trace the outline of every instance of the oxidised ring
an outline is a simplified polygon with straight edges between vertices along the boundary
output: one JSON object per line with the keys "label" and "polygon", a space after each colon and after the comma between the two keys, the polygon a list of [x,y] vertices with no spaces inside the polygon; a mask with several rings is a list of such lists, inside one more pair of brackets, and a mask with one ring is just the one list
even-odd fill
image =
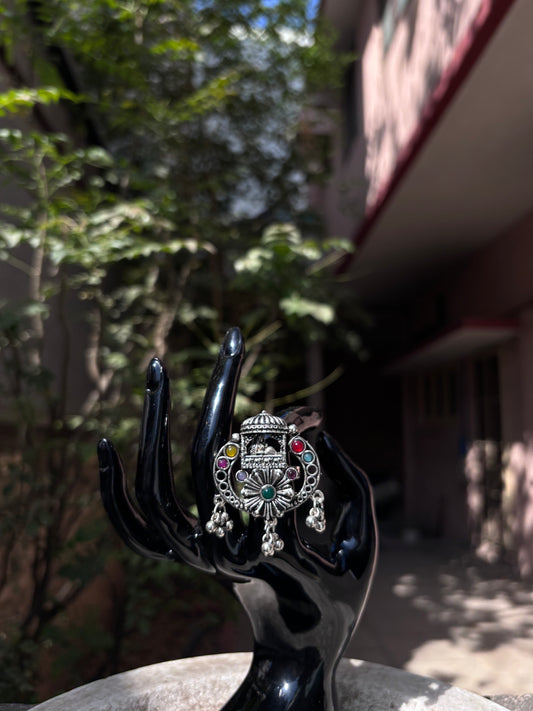
{"label": "oxidised ring", "polygon": [[313,447],[297,433],[295,425],[288,425],[283,419],[263,411],[259,414],[244,421],[238,434],[232,434],[231,439],[222,446],[214,459],[213,476],[218,493],[214,496],[214,508],[212,516],[206,525],[206,530],[221,537],[234,526],[225,509],[225,504],[265,520],[265,531],[261,548],[266,555],[272,555],[283,548],[283,542],[275,531],[277,520],[287,512],[298,507],[310,498],[313,502],[306,522],[308,526],[320,532],[325,531],[324,497],[318,486],[321,473],[319,460]]}

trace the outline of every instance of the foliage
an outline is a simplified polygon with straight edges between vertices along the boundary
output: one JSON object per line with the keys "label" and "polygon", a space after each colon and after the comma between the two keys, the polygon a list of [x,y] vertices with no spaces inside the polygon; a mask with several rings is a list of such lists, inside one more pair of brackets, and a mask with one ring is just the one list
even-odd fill
{"label": "foliage", "polygon": [[[147,0],[52,0],[42,3],[0,2],[0,21],[6,62],[16,80],[17,57],[23,48],[37,78],[34,86],[17,85],[0,96],[0,113],[11,121],[0,129],[0,162],[5,186],[19,186],[18,198],[0,206],[0,255],[9,276],[17,273],[17,296],[0,291],[0,386],[4,407],[0,414],[11,445],[0,454],[0,599],[6,603],[0,616],[0,658],[7,673],[0,684],[0,698],[5,701],[30,699],[41,649],[66,645],[73,634],[64,628],[64,614],[109,564],[111,540],[102,514],[94,474],[94,442],[102,432],[111,434],[131,465],[142,400],[142,373],[153,353],[163,358],[172,376],[174,403],[174,459],[178,488],[187,502],[187,456],[209,370],[225,328],[236,323],[243,328],[249,347],[238,406],[244,411],[257,410],[252,399],[275,398],[278,372],[301,365],[307,343],[342,333],[335,316],[339,295],[330,267],[348,246],[340,240],[325,239],[307,204],[306,159],[297,148],[297,120],[310,85],[337,81],[328,43],[310,39],[312,27],[302,0],[267,2]],[[125,556],[120,565],[129,584],[118,605],[129,611],[110,639],[91,616],[73,632],[84,640],[84,647],[104,654],[101,672],[115,668],[123,641],[137,623],[153,619],[145,595],[191,575],[185,568],[162,567]],[[68,134],[46,130],[43,125],[68,122]],[[67,649],[63,658],[77,663]]]}

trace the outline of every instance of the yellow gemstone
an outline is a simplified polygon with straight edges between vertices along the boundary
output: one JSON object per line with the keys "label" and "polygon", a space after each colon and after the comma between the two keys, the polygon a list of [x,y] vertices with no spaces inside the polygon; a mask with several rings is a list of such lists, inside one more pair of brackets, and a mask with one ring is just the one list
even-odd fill
{"label": "yellow gemstone", "polygon": [[226,447],[225,452],[228,457],[235,457],[237,454],[238,450],[237,446],[233,444],[230,444]]}

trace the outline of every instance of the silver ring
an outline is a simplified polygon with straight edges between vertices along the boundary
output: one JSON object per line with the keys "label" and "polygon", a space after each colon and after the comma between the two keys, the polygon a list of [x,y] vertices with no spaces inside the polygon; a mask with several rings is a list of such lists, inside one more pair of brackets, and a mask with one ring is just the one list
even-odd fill
{"label": "silver ring", "polygon": [[234,527],[225,507],[226,503],[238,510],[244,511],[257,518],[263,518],[265,528],[261,546],[263,554],[270,556],[283,549],[284,544],[275,530],[277,522],[285,513],[298,507],[310,499],[312,504],[305,524],[319,532],[325,531],[324,496],[318,488],[321,472],[318,457],[314,449],[297,431],[295,425],[288,425],[283,419],[263,411],[259,414],[243,421],[239,433],[232,434],[231,439],[221,447],[214,459],[213,468],[213,477],[217,492],[215,496],[213,513],[206,525],[206,531],[222,537]]}

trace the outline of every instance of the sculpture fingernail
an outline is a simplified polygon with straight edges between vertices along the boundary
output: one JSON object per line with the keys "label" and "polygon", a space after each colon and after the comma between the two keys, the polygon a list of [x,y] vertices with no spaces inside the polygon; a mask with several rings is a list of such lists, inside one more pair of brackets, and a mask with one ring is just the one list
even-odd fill
{"label": "sculpture fingernail", "polygon": [[162,383],[163,377],[163,368],[160,362],[156,357],[150,363],[147,370],[146,382],[146,386],[147,390],[153,391],[157,391]]}
{"label": "sculpture fingernail", "polygon": [[110,468],[111,462],[110,443],[105,439],[100,440],[97,447],[97,451],[99,464],[99,469],[104,470]]}
{"label": "sculpture fingernail", "polygon": [[226,356],[233,356],[237,354],[241,348],[242,344],[242,337],[241,333],[239,329],[235,327],[227,331],[224,341],[223,346],[223,351]]}

